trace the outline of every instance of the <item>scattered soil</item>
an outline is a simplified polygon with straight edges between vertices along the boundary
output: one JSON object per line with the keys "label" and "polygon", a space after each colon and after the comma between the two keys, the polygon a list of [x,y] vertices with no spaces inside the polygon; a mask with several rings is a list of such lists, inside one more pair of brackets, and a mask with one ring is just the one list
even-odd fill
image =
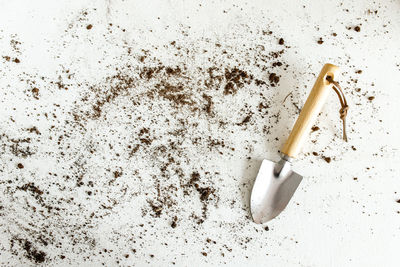
{"label": "scattered soil", "polygon": [[[250,191],[251,178],[243,174],[231,173],[215,162],[219,160],[230,162],[254,158],[255,144],[266,141],[278,147],[281,134],[277,126],[281,122],[283,106],[276,105],[287,92],[280,86],[281,80],[292,80],[299,76],[286,61],[286,41],[267,27],[249,30],[242,25],[217,41],[212,38],[195,37],[189,28],[182,25],[176,40],[163,40],[159,43],[131,42],[126,40],[125,29],[115,24],[102,25],[95,29],[105,30],[99,38],[85,32],[93,28],[89,10],[82,10],[67,27],[53,48],[58,67],[52,76],[33,71],[20,74],[16,83],[3,88],[24,87],[18,91],[29,105],[24,109],[15,105],[13,112],[29,119],[23,120],[13,117],[5,117],[4,129],[0,134],[0,152],[11,160],[0,183],[0,188],[7,205],[2,202],[0,216],[7,221],[18,220],[12,227],[5,227],[13,256],[27,259],[33,263],[72,264],[70,255],[78,254],[85,262],[95,256],[116,259],[115,265],[123,265],[122,260],[135,257],[150,260],[159,255],[149,254],[147,239],[163,245],[167,237],[182,237],[183,230],[205,246],[196,252],[206,256],[208,251],[217,251],[226,258],[237,252],[222,241],[228,239],[237,247],[245,249],[255,242],[250,236],[255,233],[267,234],[268,227],[249,225],[248,207],[239,200]],[[82,59],[72,57],[69,62],[62,61],[63,55],[75,50],[83,43],[88,43],[90,49],[98,49],[100,55],[95,67],[105,71],[97,72],[91,69],[96,79],[82,77]],[[20,68],[24,65],[23,42],[13,41],[14,50],[2,57],[5,68]],[[111,223],[128,204],[132,218],[123,218],[124,223],[100,238],[98,230],[106,221]],[[209,217],[220,206],[234,210],[242,215],[234,224]],[[290,117],[296,116],[301,108],[299,90],[294,89],[283,110]],[[353,97],[365,103],[372,100],[367,89],[352,90]],[[210,237],[205,241],[209,223],[221,228],[221,236]],[[315,82],[298,80],[299,88]],[[320,134],[318,125],[311,128],[315,137]],[[49,161],[48,166],[40,166],[37,159]],[[24,214],[24,220],[13,217],[12,214]],[[361,74],[360,70],[351,70],[352,75]],[[328,164],[332,157],[321,156]],[[221,194],[231,187],[230,195]],[[23,163],[30,163],[25,171]],[[324,43],[321,37],[317,44]]]}
{"label": "scattered soil", "polygon": [[39,89],[35,87],[35,88],[32,89],[32,95],[35,99],[39,99]]}
{"label": "scattered soil", "polygon": [[14,248],[18,244],[25,253],[25,257],[37,264],[42,263],[46,260],[46,253],[35,248],[31,242],[26,239],[15,238],[11,240],[11,248]]}
{"label": "scattered soil", "polygon": [[224,75],[227,82],[224,88],[224,94],[227,95],[231,94],[233,95],[237,93],[237,92],[241,87],[242,89],[245,84],[249,84],[253,81],[253,76],[248,74],[246,71],[239,69],[235,67],[236,68],[230,69],[225,69],[225,75]]}
{"label": "scattered soil", "polygon": [[280,79],[280,77],[275,73],[270,73],[269,78],[270,84],[273,88],[274,87],[279,83]]}
{"label": "scattered soil", "polygon": [[323,159],[328,163],[332,162],[331,161],[331,157],[321,156],[322,158]]}
{"label": "scattered soil", "polygon": [[247,115],[240,123],[236,124],[240,126],[247,124],[249,122],[250,122],[252,115],[251,114]]}
{"label": "scattered soil", "polygon": [[321,129],[317,126],[313,126],[311,129],[313,133],[314,132],[319,130]]}
{"label": "scattered soil", "polygon": [[176,228],[177,227],[177,223],[178,219],[177,216],[174,216],[173,220],[172,221],[171,226],[172,228]]}

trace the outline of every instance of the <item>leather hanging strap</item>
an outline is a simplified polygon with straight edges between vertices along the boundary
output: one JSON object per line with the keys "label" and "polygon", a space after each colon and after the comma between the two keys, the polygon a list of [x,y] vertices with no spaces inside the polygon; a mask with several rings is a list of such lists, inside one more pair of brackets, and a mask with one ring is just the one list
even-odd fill
{"label": "leather hanging strap", "polygon": [[343,125],[343,140],[347,142],[348,141],[347,137],[346,128],[346,118],[349,107],[348,107],[346,99],[342,89],[338,82],[334,81],[331,76],[328,76],[326,77],[327,81],[328,81],[334,85],[332,87],[338,96],[341,105],[341,109],[339,110],[340,116],[341,121],[342,119]]}

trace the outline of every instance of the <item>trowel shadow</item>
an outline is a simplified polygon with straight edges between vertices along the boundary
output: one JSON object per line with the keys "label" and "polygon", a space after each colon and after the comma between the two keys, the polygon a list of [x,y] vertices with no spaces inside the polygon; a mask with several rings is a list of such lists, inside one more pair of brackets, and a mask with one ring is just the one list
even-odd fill
{"label": "trowel shadow", "polygon": [[[279,119],[276,121],[272,121],[270,116],[266,118],[267,122],[262,122],[269,124],[270,131],[266,135],[262,144],[256,144],[263,146],[266,152],[265,156],[252,158],[248,162],[241,175],[240,190],[242,199],[242,205],[243,209],[247,210],[247,216],[251,221],[250,203],[251,191],[263,159],[268,159],[274,161],[279,161],[279,151],[286,140],[294,123],[298,113],[297,106],[294,106],[291,100],[291,98],[294,102],[301,103],[299,92],[295,92],[296,86],[295,79],[289,78],[287,79],[281,79],[281,84],[277,87],[273,87],[278,91],[271,96],[271,107],[269,111],[270,115],[279,114]],[[291,97],[284,102],[285,97],[291,93]],[[266,140],[274,140],[273,142]]]}

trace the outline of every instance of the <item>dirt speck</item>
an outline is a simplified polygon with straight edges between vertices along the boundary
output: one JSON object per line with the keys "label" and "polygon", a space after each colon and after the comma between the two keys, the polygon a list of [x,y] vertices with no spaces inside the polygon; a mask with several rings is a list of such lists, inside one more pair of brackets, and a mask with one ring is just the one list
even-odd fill
{"label": "dirt speck", "polygon": [[32,95],[35,99],[39,99],[39,89],[35,87],[35,88],[32,89]]}
{"label": "dirt speck", "polygon": [[178,219],[177,216],[174,216],[173,220],[172,221],[171,226],[172,228],[176,228],[177,227],[177,223]]}
{"label": "dirt speck", "polygon": [[241,125],[239,126],[244,125],[247,123],[251,120],[251,115],[252,114],[248,115],[239,123],[236,125]]}
{"label": "dirt speck", "polygon": [[328,163],[332,162],[331,161],[331,157],[321,156],[322,158],[323,159]]}
{"label": "dirt speck", "polygon": [[312,132],[318,131],[320,128],[318,126],[314,126],[311,128]]}

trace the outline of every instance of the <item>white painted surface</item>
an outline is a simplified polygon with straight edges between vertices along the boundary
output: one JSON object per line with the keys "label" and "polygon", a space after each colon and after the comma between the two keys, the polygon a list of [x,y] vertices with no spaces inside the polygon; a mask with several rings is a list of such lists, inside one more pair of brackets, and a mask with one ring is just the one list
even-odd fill
{"label": "white painted surface", "polygon": [[[74,181],[58,181],[71,190],[61,191],[57,188],[58,178],[49,177],[48,172],[63,173],[73,160],[60,157],[54,141],[36,141],[37,153],[31,157],[21,158],[9,152],[10,141],[1,138],[0,205],[0,263],[6,267],[34,264],[17,240],[12,246],[13,237],[31,241],[36,250],[46,252],[45,265],[95,266],[104,265],[166,266],[175,262],[177,266],[245,266],[399,266],[398,246],[400,239],[400,184],[400,121],[398,117],[400,98],[400,1],[383,1],[376,3],[361,1],[236,1],[217,1],[203,3],[192,1],[0,1],[0,32],[1,56],[17,57],[22,61],[17,64],[2,59],[0,74],[0,133],[14,138],[27,136],[21,129],[37,126],[44,138],[60,133],[83,89],[74,86],[64,91],[50,89],[49,80],[56,81],[63,67],[68,66],[74,73],[72,84],[101,82],[115,70],[105,67],[119,64],[124,42],[136,51],[143,47],[160,46],[176,40],[184,46],[190,44],[209,50],[207,42],[195,41],[203,38],[237,49],[243,45],[252,46],[263,39],[253,40],[253,31],[269,28],[274,31],[274,37],[265,37],[266,50],[276,51],[278,37],[284,38],[287,49],[281,60],[289,64],[288,70],[278,70],[282,76],[279,85],[266,93],[273,106],[269,108],[272,115],[280,111],[280,119],[267,136],[258,130],[237,129],[233,132],[220,132],[213,123],[202,120],[205,136],[219,137],[236,148],[235,152],[223,155],[187,144],[186,157],[193,160],[184,163],[187,172],[195,166],[221,174],[213,181],[220,198],[219,205],[209,207],[207,220],[198,227],[189,219],[191,210],[202,207],[194,200],[184,198],[179,205],[179,224],[172,230],[168,215],[157,218],[141,215],[141,208],[146,205],[145,191],[153,192],[152,171],[151,158],[123,159],[115,163],[124,169],[123,183],[128,187],[126,197],[116,188],[94,184],[98,194],[89,200],[82,188],[74,188]],[[295,108],[289,103],[282,104],[283,97],[293,90],[293,102],[303,103],[315,76],[326,61],[337,64],[344,74],[338,79],[344,87],[350,104],[348,120],[349,144],[341,140],[337,97],[332,93],[317,123],[321,130],[311,134],[310,142],[295,164],[295,169],[305,177],[286,211],[268,224],[269,230],[248,220],[248,198],[252,183],[262,158],[278,159],[277,152],[296,117]],[[115,119],[124,112],[120,107],[129,99],[122,97],[107,110],[108,122],[89,122],[87,136],[70,136],[71,150],[84,150],[86,142],[117,141],[128,134],[127,129],[136,129],[128,119]],[[46,199],[77,198],[75,204],[59,204],[67,210],[59,215],[41,216],[27,208],[27,204],[38,205],[33,195],[16,188],[32,181],[47,193]],[[215,109],[226,118],[239,121],[238,111],[244,101],[256,107],[258,100],[240,91],[234,98],[215,104]],[[107,145],[99,143],[97,155],[89,157],[86,170],[105,185],[107,181],[99,171],[112,157],[107,151]],[[33,76],[41,90],[38,102],[25,92],[32,87],[19,78]],[[75,229],[91,210],[106,214],[79,229]],[[119,200],[110,213],[98,208],[99,203],[106,203],[111,197]],[[33,233],[41,233],[47,228],[53,232],[44,234],[54,243],[43,245]],[[150,51],[164,62],[174,61],[162,48],[155,50]],[[59,119],[51,121],[43,119],[43,113],[55,109]],[[78,232],[82,239],[73,244],[66,231]],[[331,157],[331,164],[308,153],[313,151]],[[148,122],[157,111],[143,110],[144,124]],[[20,53],[11,49],[10,39],[20,40]],[[195,66],[208,61],[198,55],[196,64],[189,57],[186,64]],[[133,179],[135,169],[141,169],[143,180]],[[89,15],[82,22],[78,19],[84,9]],[[105,30],[109,22],[114,24],[113,33]],[[361,32],[346,29],[361,24]],[[24,162],[24,169],[15,168],[18,162]],[[85,26],[92,23],[94,28],[87,32]],[[61,105],[63,110],[58,112],[53,103]],[[206,238],[215,240],[216,244],[207,244]],[[321,45],[316,42],[321,36],[325,42]],[[76,203],[85,206],[82,214]],[[43,82],[37,81],[40,76],[48,77]],[[232,199],[238,201],[233,207],[229,204]],[[116,29],[115,25],[125,28],[125,32]],[[259,70],[255,68],[248,71],[259,74]],[[95,241],[91,246],[85,236]],[[358,94],[354,88],[362,88]]]}

